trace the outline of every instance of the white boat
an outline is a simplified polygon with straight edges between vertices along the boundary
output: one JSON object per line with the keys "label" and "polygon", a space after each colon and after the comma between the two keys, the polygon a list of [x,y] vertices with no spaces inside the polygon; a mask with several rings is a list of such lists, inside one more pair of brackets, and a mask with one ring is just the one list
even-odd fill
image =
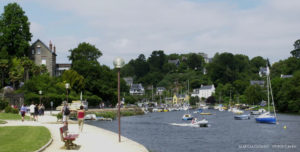
{"label": "white boat", "polygon": [[251,111],[250,114],[253,115],[259,115],[265,113],[267,111],[264,109],[260,109],[257,111]]}
{"label": "white boat", "polygon": [[243,114],[244,112],[244,111],[234,108],[232,112],[235,114]]}
{"label": "white boat", "polygon": [[201,127],[208,127],[208,122],[205,118],[199,121],[198,122],[197,118],[194,118],[191,123],[191,124]]}
{"label": "white boat", "polygon": [[246,114],[248,115],[236,115],[235,114],[234,119],[239,120],[245,120],[250,119],[250,114]]}
{"label": "white boat", "polygon": [[97,118],[95,114],[88,114],[86,115],[85,115],[84,119],[87,120],[97,120]]}
{"label": "white boat", "polygon": [[182,120],[192,120],[193,118],[194,117],[190,114],[185,114],[182,116]]}

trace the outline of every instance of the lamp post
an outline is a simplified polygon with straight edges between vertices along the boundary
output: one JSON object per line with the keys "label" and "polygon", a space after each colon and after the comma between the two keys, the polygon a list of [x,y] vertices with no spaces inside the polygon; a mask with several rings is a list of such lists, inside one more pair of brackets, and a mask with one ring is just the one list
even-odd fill
{"label": "lamp post", "polygon": [[41,98],[42,92],[43,91],[39,90],[40,98],[40,105],[41,103]]}
{"label": "lamp post", "polygon": [[67,83],[65,84],[66,90],[67,95],[66,93],[67,96],[67,104],[68,102],[68,89],[70,85],[71,84]]}
{"label": "lamp post", "polygon": [[117,75],[118,79],[118,126],[119,138],[119,142],[121,142],[121,136],[120,121],[120,105],[121,107],[120,98],[120,68],[123,67],[123,66],[125,63],[123,59],[119,57],[115,58],[113,62],[114,66],[114,67],[118,69],[118,75],[117,73],[118,77]]}

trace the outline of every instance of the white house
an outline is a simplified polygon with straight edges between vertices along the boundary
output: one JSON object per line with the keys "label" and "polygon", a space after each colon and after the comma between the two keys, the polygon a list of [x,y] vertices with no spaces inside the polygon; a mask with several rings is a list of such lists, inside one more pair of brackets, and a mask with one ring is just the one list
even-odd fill
{"label": "white house", "polygon": [[201,99],[202,98],[207,98],[211,96],[215,91],[215,89],[214,85],[209,85],[205,86],[201,85],[201,88],[195,89],[194,88],[192,95],[190,96],[194,97],[197,96]]}
{"label": "white house", "polygon": [[130,90],[130,94],[133,95],[143,95],[144,93],[144,86],[143,88],[142,84],[132,84]]}
{"label": "white house", "polygon": [[163,93],[163,91],[167,90],[163,87],[157,87],[156,90],[156,94],[158,95],[162,95]]}

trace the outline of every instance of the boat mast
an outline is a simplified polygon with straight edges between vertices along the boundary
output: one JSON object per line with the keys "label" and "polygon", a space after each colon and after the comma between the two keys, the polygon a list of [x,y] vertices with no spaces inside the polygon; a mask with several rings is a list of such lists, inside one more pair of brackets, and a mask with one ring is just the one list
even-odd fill
{"label": "boat mast", "polygon": [[270,89],[271,96],[273,107],[274,114],[277,121],[277,119],[276,112],[274,102],[272,90],[271,84],[270,77],[268,77],[269,81]]}
{"label": "boat mast", "polygon": [[270,98],[269,97],[270,95],[269,90],[270,92],[269,78],[269,69],[267,64],[267,74],[266,72],[267,76],[267,92],[268,106],[268,112],[270,112]]}

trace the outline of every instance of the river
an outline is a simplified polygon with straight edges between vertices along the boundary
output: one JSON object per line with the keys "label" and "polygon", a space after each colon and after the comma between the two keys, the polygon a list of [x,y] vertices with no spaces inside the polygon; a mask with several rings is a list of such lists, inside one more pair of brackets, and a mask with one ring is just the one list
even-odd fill
{"label": "river", "polygon": [[[121,135],[138,142],[143,145],[152,152],[216,152],[220,151],[225,152],[233,152],[237,151],[254,152],[260,151],[267,152],[300,151],[300,116],[294,115],[278,114],[279,125],[256,123],[254,118],[252,115],[250,120],[234,120],[232,113],[227,111],[221,112],[214,110],[208,110],[204,112],[210,112],[214,114],[204,116],[209,122],[209,127],[205,128],[198,128],[187,126],[177,126],[171,124],[182,124],[191,122],[181,120],[182,116],[186,111],[178,111],[155,113],[149,113],[141,116],[121,117]],[[111,121],[87,121],[88,124],[116,132],[118,132],[118,120]],[[203,117],[201,114],[191,114],[199,119]],[[287,129],[283,129],[285,125]]]}

